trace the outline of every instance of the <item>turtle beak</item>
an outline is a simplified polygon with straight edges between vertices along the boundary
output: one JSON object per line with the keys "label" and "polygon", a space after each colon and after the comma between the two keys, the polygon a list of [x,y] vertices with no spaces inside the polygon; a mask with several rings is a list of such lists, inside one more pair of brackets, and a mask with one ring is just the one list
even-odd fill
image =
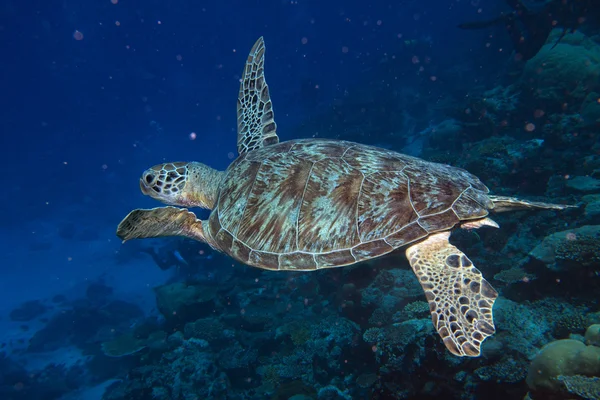
{"label": "turtle beak", "polygon": [[146,184],[143,179],[140,179],[139,184],[140,184],[140,188],[141,192],[145,195],[149,195],[149,192],[152,190]]}
{"label": "turtle beak", "polygon": [[156,184],[157,176],[156,172],[151,169],[147,169],[142,175],[140,179],[140,189],[144,195],[150,195],[158,193],[158,190],[153,189]]}

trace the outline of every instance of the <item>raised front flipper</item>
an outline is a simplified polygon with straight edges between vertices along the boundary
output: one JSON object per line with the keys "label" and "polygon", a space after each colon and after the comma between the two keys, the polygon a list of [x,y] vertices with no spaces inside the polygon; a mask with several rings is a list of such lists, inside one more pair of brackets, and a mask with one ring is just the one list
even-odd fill
{"label": "raised front flipper", "polygon": [[268,86],[264,76],[264,60],[265,48],[264,41],[261,36],[256,42],[250,52],[246,63],[241,81],[237,104],[238,134],[237,146],[239,154],[280,142],[276,133],[276,125]]}
{"label": "raised front flipper", "polygon": [[151,209],[137,209],[132,211],[122,220],[117,229],[117,236],[124,241],[140,238],[150,238],[170,236],[180,236],[204,242],[207,242],[202,225],[202,221],[198,219],[195,214],[185,209],[173,207],[160,207]]}
{"label": "raised front flipper", "polygon": [[406,254],[412,268],[425,292],[430,308],[433,323],[444,343],[450,352],[458,356],[476,357],[480,355],[480,347],[485,338],[493,334],[495,330],[492,313],[492,307],[498,295],[494,289],[483,277],[481,273],[460,250],[448,242],[450,232],[441,232],[430,236],[425,240],[409,247]]}

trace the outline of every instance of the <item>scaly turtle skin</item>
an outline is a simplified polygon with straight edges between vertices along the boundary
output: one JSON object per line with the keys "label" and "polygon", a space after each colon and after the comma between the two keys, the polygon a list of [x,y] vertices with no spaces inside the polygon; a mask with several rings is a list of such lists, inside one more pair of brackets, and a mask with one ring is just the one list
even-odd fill
{"label": "scaly turtle skin", "polygon": [[394,152],[351,142],[315,139],[297,140],[279,143],[269,91],[264,76],[264,43],[261,37],[252,48],[246,64],[238,98],[238,157],[223,173],[198,162],[160,164],[145,171],[139,181],[142,192],[166,204],[189,207],[195,206],[212,209],[209,220],[201,221],[185,208],[169,207],[132,211],[119,225],[117,235],[124,240],[165,236],[182,236],[202,241],[243,263],[263,269],[283,271],[306,271],[349,265],[384,255],[404,246],[410,264],[424,290],[430,306],[433,323],[449,351],[458,356],[479,356],[482,341],[495,332],[492,309],[497,293],[464,253],[448,242],[450,232],[454,227],[475,228],[485,225],[498,226],[487,216],[490,210],[501,211],[533,208],[562,209],[567,207],[489,195],[487,187],[476,177],[462,169],[426,161]]}

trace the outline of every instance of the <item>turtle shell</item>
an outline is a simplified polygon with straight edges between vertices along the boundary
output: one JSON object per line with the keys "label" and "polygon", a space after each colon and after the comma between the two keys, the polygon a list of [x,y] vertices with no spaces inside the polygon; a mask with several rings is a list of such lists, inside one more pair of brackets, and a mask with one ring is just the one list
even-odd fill
{"label": "turtle shell", "polygon": [[399,247],[421,239],[433,232],[452,229],[459,221],[484,218],[493,204],[486,194],[489,190],[478,178],[464,170],[446,165],[429,162],[384,149],[343,141],[313,139],[291,141],[269,146],[243,154],[230,165],[220,187],[218,201],[210,216],[207,230],[214,245],[241,262],[260,268],[275,270],[310,270],[342,266],[384,255]]}

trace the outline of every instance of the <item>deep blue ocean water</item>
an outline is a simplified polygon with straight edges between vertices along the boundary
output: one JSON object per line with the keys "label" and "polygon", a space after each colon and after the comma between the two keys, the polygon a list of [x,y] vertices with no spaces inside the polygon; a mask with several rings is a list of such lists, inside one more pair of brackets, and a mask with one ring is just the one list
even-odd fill
{"label": "deep blue ocean water", "polygon": [[[0,193],[0,399],[405,399],[522,399],[529,391],[532,399],[599,398],[556,379],[560,376],[585,378],[584,387],[600,393],[600,334],[585,333],[600,322],[598,300],[600,261],[600,93],[600,11],[594,2],[564,0],[569,6],[547,12],[542,2],[530,2],[528,15],[501,0],[296,1],[157,1],[101,0],[92,2],[4,0],[0,5],[0,142],[4,188]],[[273,103],[280,141],[307,138],[350,140],[464,168],[476,175],[496,194],[579,207],[564,211],[523,211],[492,216],[502,229],[458,230],[453,239],[501,294],[495,306],[497,333],[484,343],[480,358],[452,357],[432,326],[424,296],[402,251],[357,266],[309,273],[264,271],[245,266],[203,244],[180,238],[151,239],[124,243],[115,235],[117,225],[131,209],[159,207],[159,203],[140,192],[139,179],[145,168],[167,161],[199,161],[222,171],[236,158],[236,101],[243,67],[252,44],[262,35],[266,45],[265,73]],[[542,347],[570,337],[593,354],[590,368],[544,372],[544,381],[532,371],[546,370],[533,362]],[[525,60],[509,33],[514,26],[543,41]],[[514,17],[480,29],[459,29],[461,23],[494,19],[503,13]],[[209,211],[196,209],[199,218],[208,218]],[[549,19],[555,31],[540,29]]]}

